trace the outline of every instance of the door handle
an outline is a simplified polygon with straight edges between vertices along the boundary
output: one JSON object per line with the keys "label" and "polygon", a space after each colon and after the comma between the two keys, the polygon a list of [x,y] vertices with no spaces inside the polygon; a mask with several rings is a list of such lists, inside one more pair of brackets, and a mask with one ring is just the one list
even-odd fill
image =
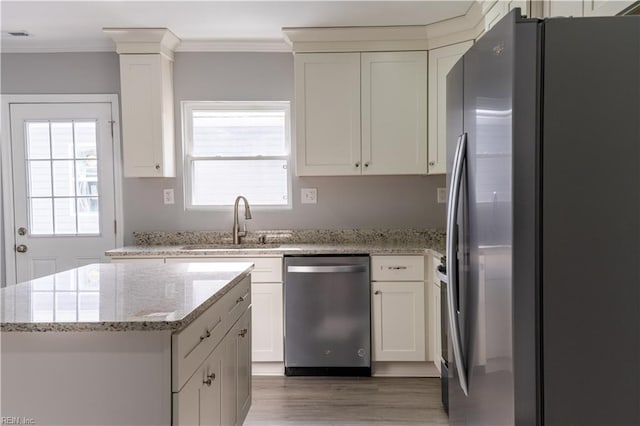
{"label": "door handle", "polygon": [[327,266],[288,266],[287,272],[294,273],[349,273],[366,272],[366,265],[329,265]]}
{"label": "door handle", "polygon": [[22,244],[16,246],[15,250],[19,253],[26,253],[28,249],[26,245]]}
{"label": "door handle", "polygon": [[468,396],[468,387],[465,361],[463,357],[459,323],[458,320],[457,309],[454,301],[458,299],[458,279],[457,269],[458,265],[456,252],[457,250],[457,243],[456,226],[463,169],[466,159],[466,154],[467,132],[459,136],[453,164],[451,180],[450,182],[451,186],[448,197],[447,220],[446,247],[447,276],[448,280],[448,308],[449,324],[455,361],[460,385],[465,395]]}

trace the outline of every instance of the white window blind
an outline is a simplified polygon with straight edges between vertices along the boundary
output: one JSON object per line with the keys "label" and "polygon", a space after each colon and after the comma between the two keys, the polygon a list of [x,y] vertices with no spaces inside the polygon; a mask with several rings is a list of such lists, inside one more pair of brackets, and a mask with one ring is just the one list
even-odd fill
{"label": "white window blind", "polygon": [[185,125],[185,168],[187,179],[187,206],[194,208],[225,206],[232,205],[238,195],[244,195],[252,206],[290,206],[289,196],[290,188],[289,158],[290,146],[290,102],[183,102],[183,121]]}

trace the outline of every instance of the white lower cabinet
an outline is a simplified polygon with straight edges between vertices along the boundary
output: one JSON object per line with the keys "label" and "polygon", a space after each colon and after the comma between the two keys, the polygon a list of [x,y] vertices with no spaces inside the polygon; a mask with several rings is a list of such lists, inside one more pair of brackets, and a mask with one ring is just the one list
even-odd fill
{"label": "white lower cabinet", "polygon": [[251,327],[252,319],[252,310],[249,310],[238,322],[236,337],[237,349],[237,403],[236,401],[238,424],[243,424],[251,405],[252,363],[251,351],[252,345],[252,336],[253,332]]}
{"label": "white lower cabinet", "polygon": [[281,283],[254,283],[252,286],[253,321],[252,328],[253,335],[252,342],[252,356],[254,362],[282,362],[283,360],[283,284]]}
{"label": "white lower cabinet", "polygon": [[173,424],[183,426],[201,426],[218,425],[229,426],[242,424],[249,410],[251,402],[251,333],[250,329],[251,317],[251,307],[245,312],[179,392],[173,394]]}
{"label": "white lower cabinet", "polygon": [[373,361],[425,361],[425,310],[424,281],[418,282],[372,282],[373,294],[373,340],[374,346]]}
{"label": "white lower cabinet", "polygon": [[282,257],[213,257],[197,256],[199,257],[166,258],[166,263],[179,262],[249,262],[255,265],[251,275],[252,281],[251,289],[252,297],[252,329],[254,330],[252,340],[252,362],[277,362],[282,363],[284,359],[283,344],[284,340],[283,331],[283,292],[282,269]]}
{"label": "white lower cabinet", "polygon": [[427,361],[426,348],[425,275],[424,256],[371,256],[372,297],[372,323],[373,361]]}
{"label": "white lower cabinet", "polygon": [[212,352],[202,365],[179,392],[174,394],[174,400],[173,425],[221,425],[221,401],[222,389],[221,358],[221,350],[217,349]]}
{"label": "white lower cabinet", "polygon": [[442,349],[441,344],[441,290],[440,285],[438,280],[433,283],[433,295],[434,293],[433,305],[432,305],[435,312],[434,318],[435,320],[435,324],[433,328],[434,332],[432,336],[432,341],[434,350],[433,353],[433,357],[434,363],[436,368],[440,371],[441,365],[440,366]]}

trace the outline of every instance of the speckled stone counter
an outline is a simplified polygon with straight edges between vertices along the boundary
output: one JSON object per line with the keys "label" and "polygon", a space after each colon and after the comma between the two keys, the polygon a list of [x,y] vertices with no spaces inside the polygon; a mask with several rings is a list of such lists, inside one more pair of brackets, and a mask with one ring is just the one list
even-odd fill
{"label": "speckled stone counter", "polygon": [[443,253],[445,244],[443,231],[430,229],[392,229],[388,230],[284,230],[252,231],[239,247],[231,245],[231,237],[229,233],[209,231],[169,232],[134,232],[135,245],[107,251],[105,255],[113,257],[180,257],[203,256],[268,256],[354,253],[376,255],[423,255],[431,251]]}
{"label": "speckled stone counter", "polygon": [[128,264],[93,264],[0,289],[0,332],[19,331],[60,331],[64,332],[81,331],[142,331],[169,330],[175,332],[183,329],[249,274],[253,268],[252,263],[193,263],[147,264],[132,263]]}

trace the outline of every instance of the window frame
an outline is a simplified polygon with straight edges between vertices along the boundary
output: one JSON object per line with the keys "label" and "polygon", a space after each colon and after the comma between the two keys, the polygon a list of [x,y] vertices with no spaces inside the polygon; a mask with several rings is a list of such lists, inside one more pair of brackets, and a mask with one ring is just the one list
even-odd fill
{"label": "window frame", "polygon": [[[287,180],[287,203],[279,205],[251,205],[251,209],[260,211],[273,210],[292,210],[291,138],[291,101],[181,101],[183,136],[183,183],[185,210],[204,211],[228,211],[233,209],[233,204],[225,205],[193,205],[193,191],[194,171],[193,164],[194,160],[210,160],[215,161],[238,160],[286,160]],[[285,154],[280,156],[204,156],[195,156],[191,155],[193,148],[193,110],[199,111],[208,110],[214,111],[247,110],[283,111],[285,115]]]}

